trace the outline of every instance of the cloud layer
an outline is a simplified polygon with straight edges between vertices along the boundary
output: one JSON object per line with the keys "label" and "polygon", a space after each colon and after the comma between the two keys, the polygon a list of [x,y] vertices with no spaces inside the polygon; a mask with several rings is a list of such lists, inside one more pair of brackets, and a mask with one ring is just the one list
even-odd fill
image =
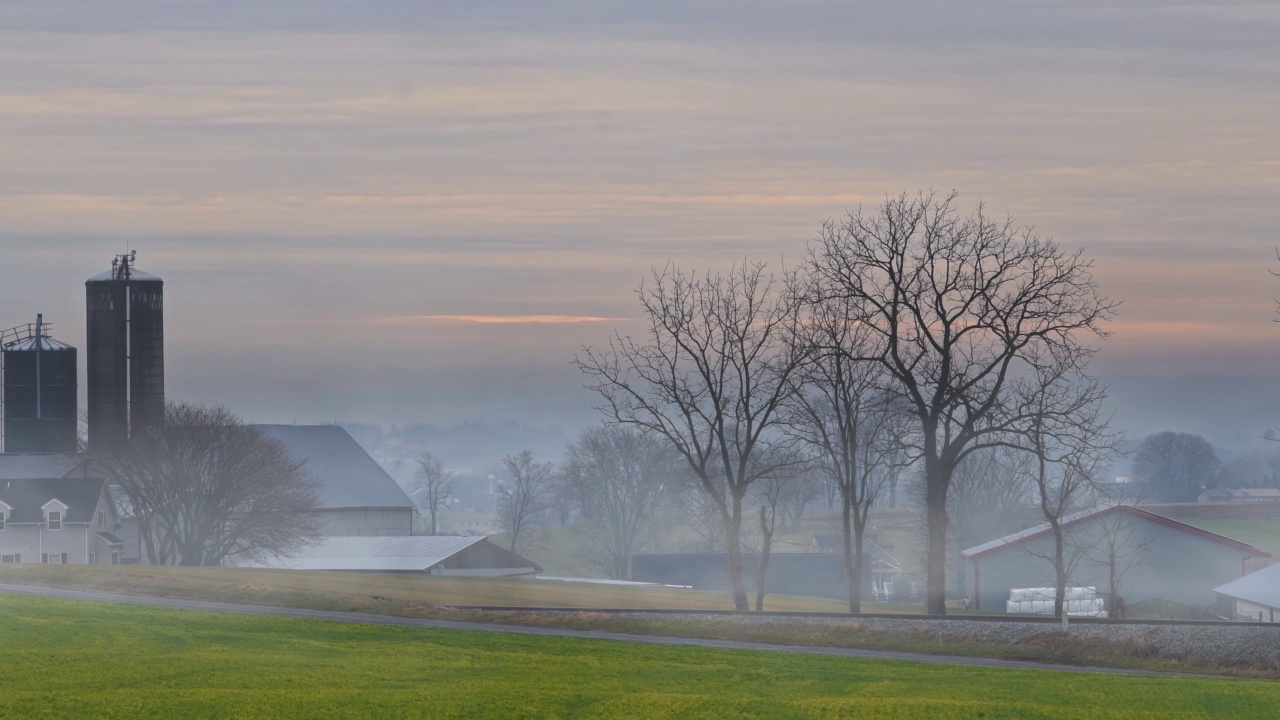
{"label": "cloud layer", "polygon": [[1280,12],[1273,3],[1045,2],[547,2],[131,2],[11,3],[0,8],[1,245],[0,290],[15,325],[40,310],[60,324],[65,340],[82,344],[80,283],[128,246],[169,282],[171,391],[195,399],[460,383],[573,381],[569,358],[582,344],[603,341],[611,318],[635,318],[634,287],[654,263],[719,268],[748,256],[795,262],[823,219],[905,189],[954,188],[1092,255],[1105,292],[1126,302],[1099,364],[1116,373],[1272,372],[1273,249],[1280,196]]}

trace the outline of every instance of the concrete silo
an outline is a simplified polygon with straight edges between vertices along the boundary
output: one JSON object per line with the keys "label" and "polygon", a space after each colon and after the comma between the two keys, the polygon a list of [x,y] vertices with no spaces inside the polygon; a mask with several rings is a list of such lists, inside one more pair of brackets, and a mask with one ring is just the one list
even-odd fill
{"label": "concrete silo", "polygon": [[163,282],[160,277],[135,269],[135,253],[115,257],[110,270],[86,280],[88,442],[90,451],[103,451],[127,439],[135,429],[162,424],[164,411]]}
{"label": "concrete silo", "polygon": [[3,391],[4,453],[75,453],[78,443],[77,350],[48,336],[49,327],[39,315],[36,323],[3,332]]}

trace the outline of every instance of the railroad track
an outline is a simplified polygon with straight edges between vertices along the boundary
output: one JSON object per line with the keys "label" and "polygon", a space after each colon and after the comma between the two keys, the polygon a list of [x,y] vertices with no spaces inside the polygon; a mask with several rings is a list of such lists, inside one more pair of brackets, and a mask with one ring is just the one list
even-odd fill
{"label": "railroad track", "polygon": [[[536,613],[557,614],[587,613],[611,615],[639,615],[702,616],[715,617],[846,619],[970,621],[1000,623],[1028,623],[1060,625],[1060,618],[1038,615],[987,615],[957,614],[939,615],[900,613],[858,613],[815,611],[746,611],[703,609],[674,609],[502,606],[482,605],[442,605],[438,607],[467,611]],[[1274,627],[1273,623],[1242,621],[1198,620],[1120,619],[1084,617],[1072,617],[1069,624],[1106,625]]]}

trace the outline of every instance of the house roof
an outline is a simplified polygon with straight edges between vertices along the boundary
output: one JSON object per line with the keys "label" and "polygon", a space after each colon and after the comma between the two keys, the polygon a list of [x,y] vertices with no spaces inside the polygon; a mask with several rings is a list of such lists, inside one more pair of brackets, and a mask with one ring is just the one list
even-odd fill
{"label": "house roof", "polygon": [[1273,608],[1280,608],[1280,564],[1275,564],[1215,588],[1215,592],[1230,597]]}
{"label": "house roof", "polygon": [[38,523],[44,521],[44,506],[56,499],[67,507],[66,515],[63,520],[69,523],[85,523],[91,521],[104,488],[105,480],[98,478],[71,478],[22,479],[0,480],[0,501],[10,507],[8,523]]}
{"label": "house roof", "polygon": [[376,461],[341,427],[334,425],[255,425],[265,435],[284,444],[291,454],[305,463],[306,470],[321,483],[320,503],[321,509],[358,508],[415,508],[414,503]]}
{"label": "house roof", "polygon": [[86,461],[85,455],[60,453],[48,454],[28,454],[6,453],[0,455],[0,480],[19,479],[62,478],[78,470]]}
{"label": "house roof", "polygon": [[[1118,504],[1104,504],[1064,516],[1061,523],[1064,528],[1117,512],[1125,513],[1231,547],[1254,557],[1271,557],[1270,553],[1255,546],[1165,517],[1130,505]],[[1050,534],[1052,529],[1048,522],[970,548],[961,552],[962,557],[974,559]]]}
{"label": "house roof", "polygon": [[113,534],[109,532],[102,531],[97,533],[97,536],[103,540],[109,545],[122,545],[123,541]]}
{"label": "house roof", "polygon": [[[399,536],[395,537],[326,537],[285,559],[251,562],[248,566],[319,570],[359,570],[422,571],[432,568],[475,545],[486,542],[486,538],[478,536]],[[494,546],[491,548],[517,562],[510,567],[538,567],[531,562]]]}

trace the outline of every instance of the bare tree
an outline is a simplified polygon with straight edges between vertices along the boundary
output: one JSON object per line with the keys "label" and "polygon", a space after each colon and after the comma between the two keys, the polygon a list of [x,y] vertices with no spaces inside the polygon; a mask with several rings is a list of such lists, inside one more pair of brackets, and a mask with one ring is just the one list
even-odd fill
{"label": "bare tree", "polygon": [[1032,508],[1035,484],[1025,458],[1018,455],[1016,450],[994,446],[969,454],[956,466],[948,496],[949,532],[952,548],[949,554],[955,570],[955,590],[964,596],[968,593],[961,551],[1024,527]]}
{"label": "bare tree", "polygon": [[509,552],[524,552],[528,544],[529,531],[538,526],[540,516],[549,509],[556,477],[554,464],[550,462],[536,462],[532,451],[526,450],[514,455],[503,456],[502,462],[510,478],[510,484],[500,488],[497,503],[498,525],[507,536]]}
{"label": "bare tree", "polygon": [[585,349],[575,361],[604,402],[601,409],[610,421],[634,425],[665,439],[675,449],[719,514],[727,536],[731,593],[738,610],[749,609],[743,575],[741,538],[744,496],[758,477],[771,471],[755,457],[775,430],[781,405],[793,389],[792,377],[804,361],[805,345],[795,342],[801,305],[790,278],[779,279],[767,273],[762,262],[737,267],[728,274],[687,274],[673,267],[654,271],[652,282],[637,292],[648,323],[646,337],[639,340],[616,334],[604,350]]}
{"label": "bare tree", "polygon": [[1123,618],[1127,616],[1127,604],[1124,598],[1125,581],[1131,571],[1146,564],[1147,556],[1155,541],[1154,533],[1144,530],[1125,513],[1113,511],[1102,515],[1095,523],[1096,540],[1092,544],[1092,549],[1086,559],[1087,564],[1106,569],[1107,574],[1106,605],[1110,618]]}
{"label": "bare tree", "polygon": [[712,498],[704,492],[699,485],[689,484],[678,493],[684,511],[679,516],[680,523],[689,529],[697,539],[693,542],[688,544],[684,549],[690,552],[703,553],[728,553],[728,535],[724,525],[722,514]]}
{"label": "bare tree", "polygon": [[1149,483],[1151,499],[1158,502],[1194,502],[1202,490],[1213,485],[1215,477],[1221,465],[1212,445],[1201,436],[1187,433],[1166,431],[1153,434],[1144,439],[1136,451],[1132,465],[1132,473],[1136,479]]}
{"label": "bare tree", "polygon": [[446,509],[453,493],[453,475],[445,469],[443,463],[430,452],[422,454],[418,461],[418,469],[416,475],[419,487],[411,494],[419,508],[426,509],[429,519],[429,535],[436,535],[438,527],[438,514]]}
{"label": "bare tree", "polygon": [[886,483],[910,462],[905,408],[883,387],[887,378],[881,364],[866,358],[873,354],[873,334],[868,326],[858,321],[862,314],[855,303],[839,297],[828,297],[811,306],[810,324],[815,352],[797,380],[802,386],[790,397],[787,416],[789,433],[809,447],[816,457],[816,462],[837,492],[845,574],[850,612],[860,612],[865,536],[869,514]]}
{"label": "bare tree", "polygon": [[1027,456],[1042,516],[1050,527],[1054,543],[1052,552],[1043,556],[1053,565],[1055,585],[1054,614],[1065,619],[1064,604],[1066,590],[1081,561],[1093,550],[1096,539],[1086,539],[1085,533],[1074,533],[1069,542],[1064,517],[1092,496],[1097,474],[1114,457],[1123,441],[1123,435],[1109,431],[1100,407],[1106,393],[1097,381],[1077,375],[1075,361],[1069,360],[1064,364],[1048,362],[1033,380],[1022,383],[1027,393],[1018,414],[1025,419],[1015,443],[1021,442]]}
{"label": "bare tree", "polygon": [[795,503],[795,496],[809,493],[808,470],[803,457],[787,446],[778,446],[761,453],[770,468],[769,473],[758,476],[751,498],[759,503],[757,562],[755,575],[756,587],[755,610],[762,611],[768,584],[768,572],[780,520],[788,506]]}
{"label": "bare tree", "polygon": [[615,579],[631,579],[631,559],[641,538],[650,526],[659,508],[676,486],[675,479],[681,469],[679,460],[664,440],[619,426],[587,428],[568,446],[562,468],[562,474],[588,523],[598,529],[598,552],[608,576]]}
{"label": "bare tree", "polygon": [[225,558],[237,556],[255,559],[287,555],[318,536],[318,484],[282,444],[245,425],[226,408],[173,403],[166,405],[164,424],[140,429],[128,442],[92,458],[115,489],[125,512],[136,520],[150,564],[219,565]]}
{"label": "bare tree", "polygon": [[915,416],[922,444],[928,537],[926,566],[927,613],[946,613],[947,499],[953,471],[968,453],[989,445],[1015,421],[1007,412],[1007,380],[1023,370],[1029,355],[1071,356],[1088,353],[1079,336],[1104,334],[1100,324],[1111,316],[1115,305],[1100,295],[1091,274],[1092,264],[1079,253],[1064,253],[1057,244],[1010,220],[998,221],[987,216],[982,206],[966,218],[957,213],[954,193],[943,197],[927,194],[890,198],[873,212],[856,211],[840,223],[828,222],[810,252],[810,268],[828,296],[853,299],[865,312],[862,320],[876,336],[874,359],[881,363]]}

